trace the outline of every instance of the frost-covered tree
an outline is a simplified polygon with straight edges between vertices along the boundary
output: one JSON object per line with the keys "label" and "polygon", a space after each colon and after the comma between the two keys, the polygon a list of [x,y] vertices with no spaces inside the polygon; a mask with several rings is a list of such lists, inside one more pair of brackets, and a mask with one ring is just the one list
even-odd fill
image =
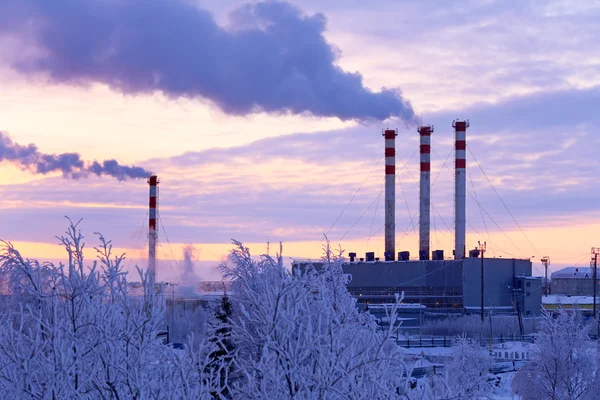
{"label": "frost-covered tree", "polygon": [[430,382],[432,396],[427,399],[454,399],[473,400],[486,399],[490,398],[493,388],[490,378],[491,359],[486,349],[482,348],[477,342],[463,334],[453,339],[452,353],[449,361],[442,370],[441,374],[431,377]]}
{"label": "frost-covered tree", "polygon": [[517,373],[513,381],[513,391],[524,400],[534,399],[547,400],[573,400],[596,399],[598,395],[598,362],[597,343],[591,340],[589,336],[589,325],[584,324],[579,313],[560,310],[557,315],[546,314],[541,318],[540,331],[536,340],[536,345],[529,363]]}
{"label": "frost-covered tree", "polygon": [[354,298],[345,289],[349,277],[342,272],[342,253],[334,254],[327,245],[322,268],[291,272],[284,267],[280,252],[276,259],[264,255],[258,260],[252,258],[248,249],[236,242],[237,248],[230,253],[231,266],[222,265],[222,270],[233,282],[232,300],[233,308],[229,322],[231,343],[234,349],[233,368],[229,381],[229,388],[232,398],[249,399],[276,399],[283,398],[306,399],[385,399],[410,398],[409,372],[404,360],[402,349],[398,347],[392,337],[396,328],[395,310],[390,317],[390,325],[387,331],[381,332],[370,315],[357,311]]}
{"label": "frost-covered tree", "polygon": [[[155,288],[150,286],[146,275],[139,270],[144,294],[135,298],[129,294],[126,274],[122,269],[123,256],[113,256],[111,243],[99,235],[100,244],[96,249],[99,259],[87,266],[83,257],[84,243],[78,224],[71,223],[66,235],[58,238],[68,254],[67,264],[54,265],[24,258],[10,243],[4,242],[0,257],[1,272],[9,278],[12,297],[17,300],[13,309],[3,310],[0,320],[0,390],[3,398],[62,399],[187,399],[208,398],[212,392],[219,391],[218,368],[218,360],[211,360],[209,356],[214,346],[207,342],[179,353],[163,343],[157,334],[164,324],[164,297],[157,295]],[[213,369],[205,368],[211,362]]]}

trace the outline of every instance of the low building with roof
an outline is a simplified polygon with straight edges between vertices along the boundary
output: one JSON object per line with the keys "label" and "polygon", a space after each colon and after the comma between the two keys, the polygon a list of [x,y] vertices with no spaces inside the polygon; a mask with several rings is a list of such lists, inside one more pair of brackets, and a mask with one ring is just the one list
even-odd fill
{"label": "low building with roof", "polygon": [[[542,296],[542,306],[545,311],[551,312],[555,312],[559,310],[574,310],[579,311],[584,315],[592,315],[593,311],[593,296],[576,296],[556,294]],[[600,306],[600,298],[597,298],[598,303]]]}
{"label": "low building with roof", "polygon": [[[575,296],[591,296],[594,294],[593,277],[593,268],[587,267],[568,267],[554,272],[551,275],[551,294]],[[598,292],[600,294],[600,280],[596,283]]]}

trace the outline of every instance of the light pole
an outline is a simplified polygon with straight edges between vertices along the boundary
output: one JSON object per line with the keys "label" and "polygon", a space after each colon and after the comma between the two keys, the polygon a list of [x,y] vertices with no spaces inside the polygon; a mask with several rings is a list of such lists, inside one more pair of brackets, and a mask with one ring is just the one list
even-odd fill
{"label": "light pole", "polygon": [[598,326],[597,331],[597,337],[600,333],[600,325],[598,325],[597,314],[597,289],[598,285],[597,266],[598,256],[600,253],[600,248],[593,247],[591,251],[592,255],[592,262],[591,262],[593,269],[593,318]]}
{"label": "light pole", "polygon": [[481,314],[481,318],[482,324],[484,321],[484,254],[486,250],[486,241],[482,244],[479,240],[478,245],[479,243],[479,249],[481,256],[481,308],[480,312]]}
{"label": "light pole", "polygon": [[548,268],[550,264],[550,259],[548,256],[544,256],[541,260],[541,262],[543,265],[545,269],[545,275],[544,290],[544,294],[546,295],[550,294],[550,287],[548,281]]}

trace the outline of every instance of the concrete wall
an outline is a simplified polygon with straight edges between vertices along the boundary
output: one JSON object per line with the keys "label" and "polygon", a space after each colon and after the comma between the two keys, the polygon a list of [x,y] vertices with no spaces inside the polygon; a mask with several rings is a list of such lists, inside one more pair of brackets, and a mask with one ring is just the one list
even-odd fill
{"label": "concrete wall", "polygon": [[[593,296],[593,280],[590,278],[553,278],[551,281],[551,294],[561,294],[575,296]],[[600,293],[600,284],[597,288],[599,295]]]}
{"label": "concrete wall", "polygon": [[458,261],[442,260],[431,261],[360,262],[345,264],[344,271],[353,277],[347,288],[357,299],[359,303],[374,303],[393,302],[395,293],[404,292],[404,302],[425,304],[428,308],[462,310],[462,262]]}
{"label": "concrete wall", "polygon": [[[499,312],[502,310],[510,311],[513,307],[513,297],[514,276],[519,273],[527,276],[531,276],[532,265],[529,260],[508,259],[496,258],[486,258],[484,261],[484,306],[486,309],[491,308],[495,309]],[[468,258],[463,261],[463,287],[464,305],[470,312],[479,311],[481,304],[481,259],[475,258]]]}
{"label": "concrete wall", "polygon": [[[481,302],[480,279],[481,258],[468,258],[463,260],[398,261],[390,262],[381,261],[348,263],[343,266],[344,272],[353,276],[347,287],[360,303],[392,302],[394,298],[394,293],[404,290],[406,302],[425,304],[429,308],[452,309],[459,311],[479,312]],[[514,276],[531,277],[532,265],[529,260],[494,258],[485,258],[484,263],[484,298],[486,310],[493,309],[498,313],[505,312],[513,312],[515,293],[525,296],[525,280],[521,284],[523,288],[512,288],[518,284]],[[530,298],[522,302],[521,309],[527,308],[532,315],[538,315],[541,308],[541,290],[531,291]],[[536,280],[529,283],[536,286],[542,283]],[[512,289],[522,289],[516,292]]]}
{"label": "concrete wall", "polygon": [[540,315],[542,310],[541,304],[544,284],[543,283],[543,277],[524,277],[523,305],[523,309],[522,307],[524,317]]}
{"label": "concrete wall", "polygon": [[462,282],[462,263],[455,261],[446,260],[442,261],[407,261],[385,262],[359,262],[346,264],[343,271],[351,275],[352,279],[348,286],[349,288],[362,287],[380,287],[385,288],[411,286],[430,286],[434,287],[455,286],[461,286]]}

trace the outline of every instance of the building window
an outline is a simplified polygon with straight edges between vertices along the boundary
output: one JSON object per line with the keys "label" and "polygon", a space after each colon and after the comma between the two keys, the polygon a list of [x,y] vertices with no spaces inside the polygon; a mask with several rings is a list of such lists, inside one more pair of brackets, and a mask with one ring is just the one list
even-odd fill
{"label": "building window", "polygon": [[529,287],[531,286],[531,282],[526,282],[526,286]]}
{"label": "building window", "polygon": [[531,315],[531,311],[529,310],[527,310],[526,313],[527,316]]}

